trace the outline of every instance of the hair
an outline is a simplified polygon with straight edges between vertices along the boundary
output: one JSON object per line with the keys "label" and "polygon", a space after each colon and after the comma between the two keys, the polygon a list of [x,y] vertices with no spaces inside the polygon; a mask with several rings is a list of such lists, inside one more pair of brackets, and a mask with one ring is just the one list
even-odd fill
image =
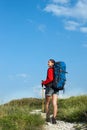
{"label": "hair", "polygon": [[50,59],[48,60],[55,64],[55,60],[54,59]]}

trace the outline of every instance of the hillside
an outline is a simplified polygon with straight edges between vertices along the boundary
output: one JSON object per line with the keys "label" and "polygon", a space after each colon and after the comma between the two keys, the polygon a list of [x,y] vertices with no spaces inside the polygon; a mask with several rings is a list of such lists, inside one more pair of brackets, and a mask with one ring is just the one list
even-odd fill
{"label": "hillside", "polygon": [[[8,103],[0,106],[0,130],[39,130],[43,129],[43,124],[45,123],[45,119],[42,118],[40,114],[34,114],[32,115],[29,113],[33,110],[37,109],[41,109],[42,107],[42,99],[30,98],[24,98],[20,100],[15,100],[11,101]],[[59,99],[58,102],[58,113],[57,120],[60,120],[70,122],[87,122],[87,95],[82,95],[84,96],[71,97],[67,99]],[[50,114],[52,114],[52,108],[50,104]]]}

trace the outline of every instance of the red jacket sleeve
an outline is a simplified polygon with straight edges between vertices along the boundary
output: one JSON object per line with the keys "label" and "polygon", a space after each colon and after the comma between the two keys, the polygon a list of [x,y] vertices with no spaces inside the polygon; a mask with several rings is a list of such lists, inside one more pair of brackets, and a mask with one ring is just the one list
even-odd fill
{"label": "red jacket sleeve", "polygon": [[43,85],[47,85],[47,84],[52,82],[54,79],[54,69],[53,68],[49,68],[47,72],[47,76],[46,80],[42,82]]}

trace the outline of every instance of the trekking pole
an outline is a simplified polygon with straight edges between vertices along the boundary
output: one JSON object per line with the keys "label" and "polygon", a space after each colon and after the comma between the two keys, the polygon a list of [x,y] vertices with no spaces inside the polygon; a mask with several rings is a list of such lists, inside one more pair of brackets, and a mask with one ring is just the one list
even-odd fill
{"label": "trekking pole", "polygon": [[42,112],[44,112],[44,88],[42,84]]}

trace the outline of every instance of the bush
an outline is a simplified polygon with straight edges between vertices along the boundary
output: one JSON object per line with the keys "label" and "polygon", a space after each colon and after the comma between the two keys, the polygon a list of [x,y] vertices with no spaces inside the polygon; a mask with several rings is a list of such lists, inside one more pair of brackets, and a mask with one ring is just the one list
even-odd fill
{"label": "bush", "polygon": [[85,96],[72,97],[68,99],[60,99],[58,103],[58,107],[59,106],[57,119],[68,121],[73,122],[81,122],[79,121],[83,122],[86,121],[86,117],[85,114],[84,114],[87,109],[87,96],[83,95]]}
{"label": "bush", "polygon": [[[42,115],[34,115],[32,114],[31,116],[30,111],[32,109],[33,109],[33,108],[32,106],[30,110],[29,106],[28,105],[24,105],[24,106],[18,104],[14,105],[10,104],[4,104],[6,105],[2,105],[0,108],[0,114],[1,112],[0,121],[0,130],[41,130],[44,123],[44,119],[40,116]],[[34,108],[35,109],[35,106]]]}

